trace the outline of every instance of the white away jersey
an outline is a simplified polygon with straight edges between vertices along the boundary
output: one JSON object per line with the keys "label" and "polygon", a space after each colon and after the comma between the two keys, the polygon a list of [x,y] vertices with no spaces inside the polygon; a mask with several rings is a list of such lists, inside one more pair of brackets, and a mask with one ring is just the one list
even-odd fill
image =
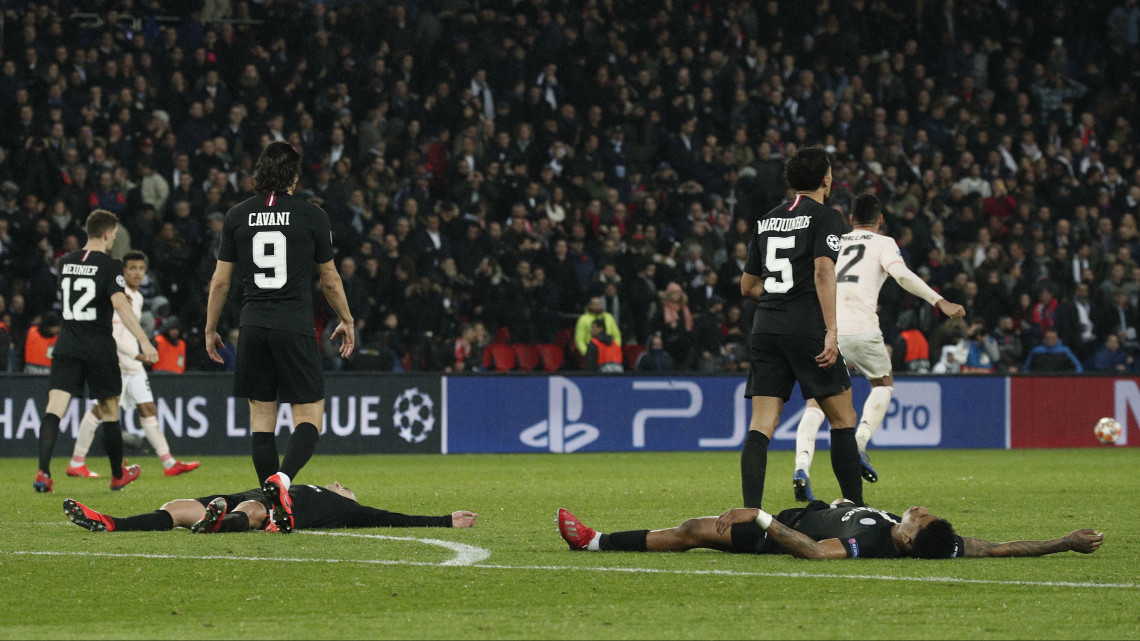
{"label": "white away jersey", "polygon": [[[117,312],[115,312],[112,319],[113,334],[116,344],[121,373],[124,377],[131,374],[142,374],[146,372],[142,363],[134,358],[141,352],[138,341],[132,333],[126,328]],[[134,311],[136,318],[140,318],[143,307],[143,295],[138,291],[126,287],[124,291]]]}
{"label": "white away jersey", "polygon": [[880,290],[888,276],[888,268],[895,263],[903,263],[900,250],[895,240],[891,237],[864,230],[856,230],[841,236],[841,247],[836,266],[837,292],[837,334],[850,335],[879,330],[877,303]]}

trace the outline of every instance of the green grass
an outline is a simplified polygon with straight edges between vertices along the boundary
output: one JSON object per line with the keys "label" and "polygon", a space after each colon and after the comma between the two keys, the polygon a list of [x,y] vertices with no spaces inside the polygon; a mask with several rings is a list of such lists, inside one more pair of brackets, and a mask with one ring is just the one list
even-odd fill
{"label": "green grass", "polygon": [[[474,567],[439,567],[453,552],[420,542],[307,535],[148,533],[91,534],[68,523],[60,503],[69,496],[115,516],[153,510],[169,499],[249,489],[254,475],[248,457],[208,458],[194,474],[165,479],[156,459],[143,459],[144,477],[121,493],[108,492],[105,481],[63,478],[64,459],[56,459],[57,493],[37,496],[30,488],[34,461],[6,459],[0,467],[0,483],[9,490],[0,498],[0,638],[1128,638],[1140,638],[1139,451],[1108,449],[1045,451],[878,451],[873,458],[883,480],[864,487],[870,504],[897,512],[918,503],[951,520],[960,532],[993,540],[1052,538],[1083,526],[1106,532],[1104,548],[1089,557],[1072,553],[1029,559],[807,561],[698,551],[679,554],[570,553],[557,535],[553,514],[562,505],[601,531],[671,526],[690,516],[717,514],[739,502],[737,453],[677,453],[474,456],[318,456],[304,469],[300,482],[341,482],[352,487],[364,503],[407,513],[437,514],[468,508],[481,513],[475,529],[358,530],[353,533],[442,539],[486,548],[492,556]],[[791,506],[791,454],[771,454],[765,506],[772,512]],[[815,461],[815,490],[822,497],[834,497],[837,491],[825,451]],[[346,562],[242,560],[238,558],[340,559]],[[175,558],[113,557],[106,554],[164,554]],[[942,583],[870,577],[956,579]],[[600,568],[648,569],[661,573],[604,571]],[[1133,585],[1129,587],[1070,586],[1062,583]],[[59,556],[31,556],[17,551],[52,551]],[[361,559],[431,564],[369,564]]]}

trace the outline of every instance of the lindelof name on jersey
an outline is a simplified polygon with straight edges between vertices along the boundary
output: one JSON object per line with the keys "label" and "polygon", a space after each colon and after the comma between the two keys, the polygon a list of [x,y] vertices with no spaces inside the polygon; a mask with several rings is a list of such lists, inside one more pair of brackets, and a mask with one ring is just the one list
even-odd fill
{"label": "lindelof name on jersey", "polygon": [[290,225],[290,216],[291,212],[256,212],[248,214],[248,226],[285,226]]}
{"label": "lindelof name on jersey", "polygon": [[767,232],[784,232],[797,230],[807,228],[810,224],[811,220],[811,216],[797,216],[790,218],[768,218],[757,222],[757,234],[763,234]]}
{"label": "lindelof name on jersey", "polygon": [[96,274],[98,270],[98,266],[94,265],[90,265],[70,263],[62,266],[62,273],[65,275],[70,275],[91,276]]}

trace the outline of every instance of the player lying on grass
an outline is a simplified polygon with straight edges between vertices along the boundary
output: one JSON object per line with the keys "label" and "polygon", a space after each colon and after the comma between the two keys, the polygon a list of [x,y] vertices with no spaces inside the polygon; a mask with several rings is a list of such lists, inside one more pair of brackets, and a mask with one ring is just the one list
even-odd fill
{"label": "player lying on grass", "polygon": [[900,516],[841,499],[830,505],[820,501],[811,501],[807,506],[782,511],[776,517],[756,508],[733,508],[720,516],[688,519],[677,527],[659,530],[640,530],[600,534],[585,525],[563,507],[558,514],[559,532],[572,550],[662,552],[706,548],[736,553],[785,554],[808,559],[883,558],[907,557],[932,559],[941,558],[1037,556],[1067,551],[1092,553],[1100,547],[1104,535],[1092,529],[1077,530],[1067,536],[1047,541],[1021,541],[994,543],[982,539],[958,536],[948,522],[931,514],[923,507],[912,507]]}
{"label": "player lying on grass", "polygon": [[[239,532],[255,530],[277,531],[270,517],[271,503],[260,488],[235,494],[214,495],[193,499],[178,499],[165,503],[159,510],[130,517],[114,517],[97,512],[72,499],[64,500],[64,511],[72,522],[92,532],[163,531],[179,527],[189,528],[193,533]],[[387,527],[445,527],[466,528],[474,525],[478,514],[462,509],[445,516],[418,516],[401,514],[361,505],[351,490],[335,482],[324,487],[309,485],[293,484],[289,490],[292,506],[293,528],[298,529]]]}

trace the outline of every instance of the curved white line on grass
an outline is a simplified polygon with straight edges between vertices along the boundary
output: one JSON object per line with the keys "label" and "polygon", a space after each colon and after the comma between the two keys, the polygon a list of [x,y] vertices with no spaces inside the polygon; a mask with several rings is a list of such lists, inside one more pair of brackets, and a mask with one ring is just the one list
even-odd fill
{"label": "curved white line on grass", "polygon": [[366,534],[331,532],[299,531],[303,534],[329,536],[336,536],[425,543],[445,548],[455,552],[456,557],[437,565],[444,566],[469,566],[487,559],[491,556],[491,552],[487,549],[465,544],[449,541],[434,539]]}
{"label": "curved white line on grass", "polygon": [[[521,566],[494,564],[477,564],[465,566],[472,569],[493,569],[535,571],[574,571],[690,575],[703,575],[770,578],[844,579],[934,583],[1005,585],[1035,587],[1061,587],[1091,589],[1138,589],[1140,585],[1135,583],[1110,583],[1055,581],[1029,581],[972,579],[953,577],[919,577],[876,575],[793,572],[759,572],[724,570],[676,570],[652,568],[552,566]],[[250,561],[330,563],[419,566],[438,567],[442,564],[401,560],[252,557],[221,555],[190,555],[92,552],[82,551],[63,552],[57,551],[0,551],[0,554],[44,556],[80,556],[95,557],[200,560],[239,560]]]}

